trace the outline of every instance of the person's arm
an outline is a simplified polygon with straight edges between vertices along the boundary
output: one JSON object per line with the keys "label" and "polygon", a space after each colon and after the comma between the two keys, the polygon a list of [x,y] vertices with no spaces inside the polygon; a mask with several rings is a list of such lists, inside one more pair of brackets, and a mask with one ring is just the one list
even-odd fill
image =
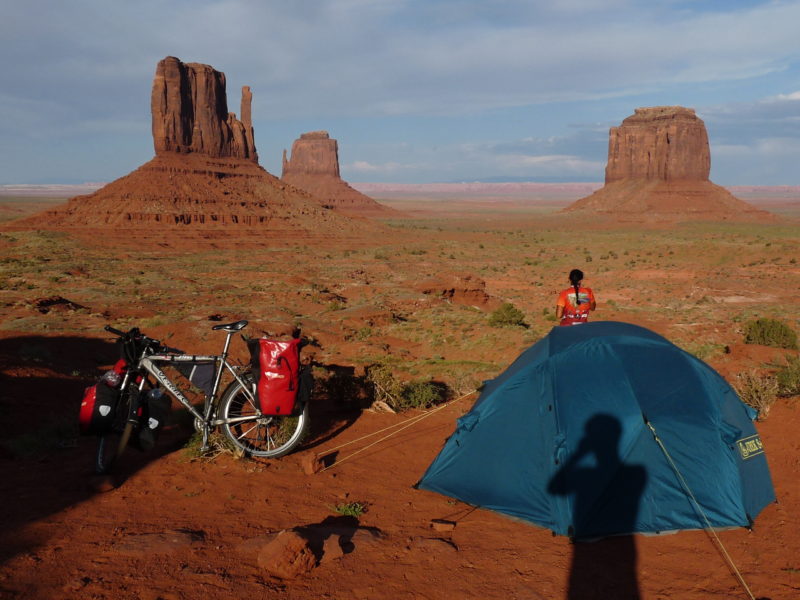
{"label": "person's arm", "polygon": [[596,308],[596,303],[594,295],[592,291],[590,289],[590,311],[594,311]]}
{"label": "person's arm", "polygon": [[562,291],[559,295],[557,299],[556,310],[556,317],[559,321],[563,317],[565,306],[566,298],[565,300],[565,295]]}

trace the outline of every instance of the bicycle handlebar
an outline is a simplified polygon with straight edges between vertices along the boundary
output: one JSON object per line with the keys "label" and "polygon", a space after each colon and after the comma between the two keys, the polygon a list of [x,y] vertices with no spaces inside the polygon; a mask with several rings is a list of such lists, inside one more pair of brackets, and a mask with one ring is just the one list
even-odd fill
{"label": "bicycle handlebar", "polygon": [[132,343],[141,344],[155,352],[172,352],[174,351],[181,352],[176,349],[162,345],[160,341],[145,335],[137,327],[131,328],[128,332],[124,332],[108,325],[105,325],[104,330],[121,338],[121,342],[124,344]]}
{"label": "bicycle handlebar", "polygon": [[123,337],[127,334],[110,326],[111,325],[105,325],[104,330],[118,336],[119,337]]}

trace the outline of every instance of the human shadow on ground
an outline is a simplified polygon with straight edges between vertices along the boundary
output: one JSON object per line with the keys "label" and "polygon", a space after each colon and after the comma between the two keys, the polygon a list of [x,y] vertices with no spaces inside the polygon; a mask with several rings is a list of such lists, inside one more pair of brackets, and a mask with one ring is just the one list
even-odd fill
{"label": "human shadow on ground", "polygon": [[614,416],[599,414],[588,420],[577,449],[566,461],[549,483],[548,491],[554,494],[568,496],[571,515],[570,534],[574,541],[567,596],[568,600],[590,600],[594,599],[637,600],[641,598],[637,578],[637,554],[634,537],[629,533],[634,531],[641,497],[647,481],[647,472],[643,466],[625,464],[619,457],[619,446],[622,430],[620,422]]}

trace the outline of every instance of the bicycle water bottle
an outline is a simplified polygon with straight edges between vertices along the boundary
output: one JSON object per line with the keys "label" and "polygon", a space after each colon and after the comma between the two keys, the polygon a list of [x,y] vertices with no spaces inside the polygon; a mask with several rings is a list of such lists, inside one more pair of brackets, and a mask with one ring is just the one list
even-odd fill
{"label": "bicycle water bottle", "polygon": [[118,387],[121,382],[122,378],[120,374],[113,370],[105,372],[101,378],[101,379],[105,384],[112,388]]}

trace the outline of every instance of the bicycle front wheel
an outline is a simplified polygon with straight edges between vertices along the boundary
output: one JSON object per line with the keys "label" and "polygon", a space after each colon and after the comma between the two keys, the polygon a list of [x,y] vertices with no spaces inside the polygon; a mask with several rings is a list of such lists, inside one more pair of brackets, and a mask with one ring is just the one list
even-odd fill
{"label": "bicycle front wheel", "polygon": [[134,428],[134,424],[130,418],[131,412],[139,393],[138,387],[132,384],[128,389],[122,393],[116,410],[116,414],[113,425],[109,431],[100,436],[96,455],[95,472],[99,475],[107,474],[127,446]]}
{"label": "bicycle front wheel", "polygon": [[308,424],[308,402],[304,405],[300,413],[293,416],[262,416],[255,406],[257,401],[252,391],[252,379],[245,378],[246,387],[236,381],[232,382],[224,392],[220,402],[219,417],[225,421],[234,420],[221,425],[223,432],[230,441],[247,455],[265,458],[277,458],[290,453],[302,440]]}

